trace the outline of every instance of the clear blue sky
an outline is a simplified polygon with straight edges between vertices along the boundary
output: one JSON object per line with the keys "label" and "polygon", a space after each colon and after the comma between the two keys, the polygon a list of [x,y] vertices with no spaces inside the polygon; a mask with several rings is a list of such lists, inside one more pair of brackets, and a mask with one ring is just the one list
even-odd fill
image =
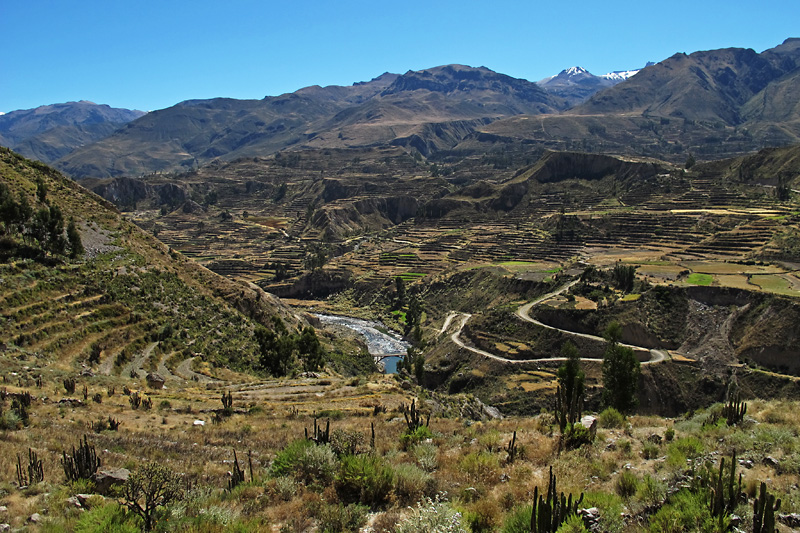
{"label": "clear blue sky", "polygon": [[452,63],[480,66],[534,82],[570,66],[581,65],[596,74],[641,67],[648,61],[659,61],[676,53],[736,46],[763,50],[778,45],[787,37],[800,37],[800,2],[796,0],[719,0],[631,1],[626,0],[547,2],[533,1],[420,1],[384,2],[349,0],[328,1],[86,0],[0,0],[0,112],[83,99],[118,107],[151,110],[167,107],[185,99],[218,97],[257,98],[289,92],[308,85],[346,85],[370,79],[386,71],[399,73]]}

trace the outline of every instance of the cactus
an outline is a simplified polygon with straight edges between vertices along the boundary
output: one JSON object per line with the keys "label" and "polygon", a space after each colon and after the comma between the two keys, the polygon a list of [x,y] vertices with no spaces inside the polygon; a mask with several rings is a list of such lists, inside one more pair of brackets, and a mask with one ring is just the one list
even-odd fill
{"label": "cactus", "polygon": [[20,487],[32,485],[40,482],[44,480],[42,462],[31,448],[29,448],[29,453],[27,469],[23,470],[20,456],[17,454],[17,469],[16,467],[18,483]]}
{"label": "cactus", "polygon": [[67,378],[63,380],[63,385],[65,389],[67,394],[74,394],[76,385],[75,379],[73,378]]}
{"label": "cactus", "polygon": [[557,497],[556,478],[550,466],[549,479],[546,499],[539,492],[538,485],[534,491],[534,495],[530,527],[531,533],[554,533],[568,517],[577,512],[578,507],[583,500],[583,492],[578,499],[573,502],[573,495],[565,496],[563,492]]}
{"label": "cactus", "polygon": [[129,394],[129,402],[132,409],[137,410],[141,405],[141,397],[137,391],[131,391]]}
{"label": "cactus", "polygon": [[[239,467],[238,458],[234,448],[234,460],[233,469],[231,473],[231,478],[228,482],[228,490],[231,491],[237,486],[245,481],[244,471]],[[251,471],[252,473],[252,466]]]}
{"label": "cactus", "polygon": [[429,425],[430,417],[430,413],[424,423],[420,414],[416,409],[415,400],[412,400],[410,407],[403,405],[401,407],[402,412],[404,415],[409,431],[413,431],[420,427]]}
{"label": "cactus", "polygon": [[226,412],[232,412],[233,401],[232,394],[228,390],[227,395],[223,392],[221,399],[223,407]]}
{"label": "cactus", "polygon": [[318,426],[317,422],[318,418],[314,412],[314,420],[313,435],[309,437],[307,428],[304,429],[305,434],[305,438],[314,442],[319,445],[326,444],[330,442],[330,420],[328,419],[326,424],[326,428],[324,431]]}
{"label": "cactus", "polygon": [[80,479],[90,479],[101,465],[100,461],[97,457],[94,446],[90,446],[88,442],[88,437],[84,434],[84,439],[77,449],[73,446],[71,457],[66,452],[62,452],[63,457],[61,462],[64,469],[65,475],[68,481],[76,481]]}
{"label": "cactus", "polygon": [[730,426],[738,424],[742,422],[747,410],[747,404],[739,399],[738,393],[734,398],[730,399],[723,408],[722,414],[726,419],[727,425]]}
{"label": "cactus", "polygon": [[370,442],[371,446],[371,450],[374,452],[376,448],[376,439],[374,426],[374,422],[371,422],[371,438]]}
{"label": "cactus", "polygon": [[720,462],[719,474],[716,476],[712,476],[711,499],[710,505],[711,515],[719,518],[721,525],[727,516],[733,513],[741,494],[742,484],[742,477],[740,473],[738,480],[738,485],[734,485],[736,466],[736,455],[734,451],[731,459],[730,474],[726,481],[725,476],[725,458],[723,457]]}
{"label": "cactus", "polygon": [[578,387],[573,387],[570,399],[566,397],[566,389],[560,385],[557,388],[556,396],[555,415],[558,422],[561,433],[563,433],[568,425],[573,425],[580,420],[582,413],[582,408],[584,399],[582,394],[578,394]]}
{"label": "cactus", "polygon": [[776,499],[775,495],[767,494],[766,485],[763,481],[760,485],[760,495],[754,500],[754,506],[753,529],[754,533],[773,533],[776,531],[775,526],[775,513],[780,509],[781,503],[780,499]]}
{"label": "cactus", "polygon": [[513,464],[516,457],[518,451],[516,445],[516,440],[517,432],[514,430],[512,438],[508,445],[504,448],[508,455],[507,460],[506,459],[507,464]]}

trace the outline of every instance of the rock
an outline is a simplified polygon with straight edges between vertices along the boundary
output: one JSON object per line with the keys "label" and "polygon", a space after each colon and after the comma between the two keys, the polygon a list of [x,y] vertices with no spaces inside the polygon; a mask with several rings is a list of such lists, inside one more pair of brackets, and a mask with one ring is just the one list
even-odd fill
{"label": "rock", "polygon": [[89,369],[84,369],[79,375],[82,377],[94,377],[94,373]]}
{"label": "rock", "polygon": [[401,384],[401,388],[404,390],[409,390],[412,388],[412,384],[408,381],[403,381]]}
{"label": "rock", "polygon": [[648,442],[659,445],[662,443],[662,438],[660,435],[656,434],[651,434],[647,439]]}
{"label": "rock", "polygon": [[489,419],[503,419],[503,416],[497,408],[492,406],[483,405],[483,411]]}
{"label": "rock", "polygon": [[764,464],[771,467],[776,468],[779,466],[779,461],[773,457],[769,456],[768,456],[764,458]]}
{"label": "rock", "polygon": [[91,507],[88,504],[89,499],[93,497],[98,498],[103,498],[104,500],[104,497],[100,495],[86,494],[77,494],[76,497],[80,503],[82,507],[89,508]]}
{"label": "rock", "polygon": [[787,526],[795,529],[800,527],[800,514],[796,513],[789,514],[778,514],[778,521]]}
{"label": "rock", "polygon": [[159,390],[164,388],[165,380],[160,374],[156,373],[150,373],[146,375],[146,380],[149,387],[153,389]]}
{"label": "rock", "polygon": [[124,468],[114,468],[109,467],[99,469],[94,475],[94,479],[96,487],[96,491],[100,494],[109,495],[111,487],[121,485],[125,483],[130,475],[130,471]]}
{"label": "rock", "polygon": [[81,508],[82,506],[81,502],[79,500],[76,496],[73,496],[65,500],[65,505],[68,507],[72,507]]}
{"label": "rock", "polygon": [[0,533],[10,532],[11,531],[11,527],[10,524],[5,523],[1,523],[3,524],[0,524]]}
{"label": "rock", "polygon": [[0,513],[4,514],[8,512],[8,510],[6,506],[0,506]]}
{"label": "rock", "polygon": [[38,513],[34,513],[28,518],[28,522],[35,524],[39,524],[42,520],[42,516]]}
{"label": "rock", "polygon": [[202,420],[197,419],[199,420],[193,420],[193,426],[204,426],[205,424],[206,423]]}
{"label": "rock", "polygon": [[585,427],[589,429],[592,441],[595,439],[598,425],[598,421],[597,417],[590,415],[586,415],[581,418],[579,423]]}
{"label": "rock", "polygon": [[82,407],[86,405],[82,400],[70,398],[64,398],[58,402],[60,406],[61,405],[65,405],[71,407]]}

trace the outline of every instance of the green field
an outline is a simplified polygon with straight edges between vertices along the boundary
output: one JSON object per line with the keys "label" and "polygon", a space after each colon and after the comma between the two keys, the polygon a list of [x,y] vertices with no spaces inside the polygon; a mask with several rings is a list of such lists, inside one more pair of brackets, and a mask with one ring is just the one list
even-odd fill
{"label": "green field", "polygon": [[709,274],[696,273],[692,273],[687,277],[687,282],[694,285],[709,286],[713,281],[713,277]]}

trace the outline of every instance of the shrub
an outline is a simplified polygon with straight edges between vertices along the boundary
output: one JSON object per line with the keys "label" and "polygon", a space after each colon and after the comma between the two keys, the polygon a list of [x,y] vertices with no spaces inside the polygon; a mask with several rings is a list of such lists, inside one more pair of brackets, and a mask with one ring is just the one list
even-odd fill
{"label": "shrub", "polygon": [[494,478],[500,466],[498,455],[483,451],[478,452],[472,452],[466,455],[460,462],[459,466],[460,470],[483,480],[490,478]]}
{"label": "shrub", "polygon": [[674,439],[675,434],[675,430],[674,429],[670,427],[665,432],[665,433],[664,437],[665,441],[670,442]]}
{"label": "shrub", "polygon": [[141,529],[134,516],[128,514],[123,507],[116,503],[110,503],[106,505],[94,507],[82,513],[75,525],[74,529],[75,533],[105,533],[111,531],[115,533],[139,533]]}
{"label": "shrub", "polygon": [[337,456],[352,455],[356,454],[358,451],[358,447],[364,443],[364,434],[356,430],[350,431],[342,429],[336,429],[331,436],[331,447]]}
{"label": "shrub", "polygon": [[621,499],[616,494],[608,492],[590,492],[585,494],[583,505],[584,508],[595,507],[600,511],[600,522],[602,525],[602,531],[610,533],[619,533],[623,530],[624,524],[622,517],[622,512],[623,508]]}
{"label": "shrub", "polygon": [[[668,504],[660,508],[652,517],[649,524],[649,530],[653,533],[680,533],[686,531],[718,531],[716,520],[711,517],[710,510],[704,494],[694,494],[685,489],[670,497]],[[727,526],[722,530],[727,532]]]}
{"label": "shrub", "polygon": [[356,532],[366,523],[368,507],[361,505],[353,504],[345,506],[341,503],[337,505],[325,505],[320,509],[319,516],[319,530],[325,533]]}
{"label": "shrub", "polygon": [[414,429],[406,429],[400,438],[400,442],[402,450],[406,451],[417,444],[433,437],[431,430],[426,426],[422,425],[417,427]]}
{"label": "shrub", "polygon": [[270,474],[275,477],[294,475],[301,457],[307,448],[315,446],[313,442],[305,439],[300,439],[290,443],[282,450],[277,454],[270,468]]}
{"label": "shrub", "polygon": [[468,533],[462,524],[461,514],[452,509],[438,494],[433,501],[429,498],[417,504],[404,519],[397,524],[396,533]]}
{"label": "shrub", "polygon": [[297,493],[299,489],[297,481],[291,477],[283,476],[274,479],[268,486],[269,493],[279,500],[286,501],[290,501]]}
{"label": "shrub", "polygon": [[184,492],[180,478],[167,467],[155,462],[151,462],[141,466],[131,474],[123,486],[122,496],[126,506],[132,511],[141,517],[144,522],[144,531],[150,531],[155,524],[156,512],[158,508],[167,506],[181,499]]}
{"label": "shrub", "polygon": [[565,449],[575,449],[587,444],[591,444],[593,440],[593,437],[590,429],[580,424],[575,424],[573,425],[568,425],[565,432],[562,437],[563,445]]}
{"label": "shrub", "polygon": [[432,476],[415,465],[409,464],[400,464],[394,470],[394,490],[400,503],[404,505],[409,505],[417,502],[424,496],[433,480]]}
{"label": "shrub", "polygon": [[660,505],[663,501],[666,495],[666,485],[660,481],[646,473],[642,481],[639,485],[637,496],[646,506],[650,507]]}
{"label": "shrub", "polygon": [[659,446],[653,443],[648,442],[643,445],[642,451],[643,459],[654,459],[658,457],[660,452]]}
{"label": "shrub", "polygon": [[431,443],[420,443],[413,448],[413,454],[421,468],[427,472],[432,472],[437,469],[438,464],[437,455],[438,451],[435,445]]}
{"label": "shrub", "polygon": [[382,459],[374,456],[358,455],[359,456],[343,456],[340,470],[335,479],[335,489],[341,500],[347,503],[359,503],[366,504],[374,508],[387,502],[391,491],[394,474],[392,468],[384,463]]}
{"label": "shrub", "polygon": [[601,427],[610,429],[615,428],[622,428],[625,423],[625,416],[616,409],[612,407],[608,407],[598,415],[598,421]]}
{"label": "shrub", "polygon": [[557,533],[587,533],[590,531],[584,526],[583,520],[581,516],[577,514],[574,514],[567,518],[565,522],[558,528]]}
{"label": "shrub", "polygon": [[628,470],[623,470],[618,476],[615,483],[615,492],[620,496],[624,498],[629,498],[634,495],[637,491],[639,481],[633,473]]}
{"label": "shrub", "polygon": [[313,483],[326,484],[330,483],[333,479],[337,466],[337,457],[330,445],[316,445],[305,447],[298,458],[295,476],[308,485]]}
{"label": "shrub", "polygon": [[467,525],[472,533],[478,533],[491,532],[495,531],[499,519],[500,509],[496,502],[486,498],[482,498],[476,502],[472,508],[464,513],[463,520]]}

